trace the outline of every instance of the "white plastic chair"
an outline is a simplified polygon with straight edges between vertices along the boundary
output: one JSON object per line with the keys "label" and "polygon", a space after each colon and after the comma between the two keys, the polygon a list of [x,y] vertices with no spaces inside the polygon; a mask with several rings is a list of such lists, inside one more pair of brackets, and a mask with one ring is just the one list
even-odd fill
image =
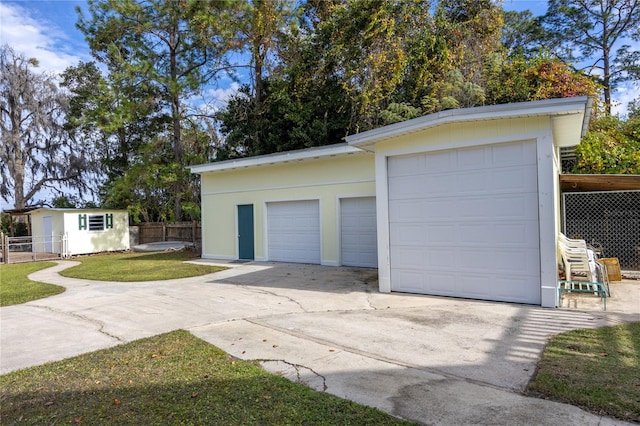
{"label": "white plastic chair", "polygon": [[[587,246],[586,241],[567,238],[564,234],[560,233],[558,237],[558,250],[562,259],[565,271],[566,279],[559,281],[558,287],[561,299],[563,291],[591,292],[602,297],[604,301],[604,308],[606,311],[606,297],[609,295],[607,271],[605,266],[597,262],[595,251]],[[580,278],[577,274],[583,275]]]}

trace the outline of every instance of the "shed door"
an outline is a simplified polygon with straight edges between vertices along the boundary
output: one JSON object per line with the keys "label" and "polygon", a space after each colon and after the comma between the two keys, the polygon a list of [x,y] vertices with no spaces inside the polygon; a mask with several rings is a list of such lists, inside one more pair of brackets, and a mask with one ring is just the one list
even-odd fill
{"label": "shed door", "polygon": [[320,212],[318,200],[310,201],[296,201],[267,203],[267,212],[268,254],[269,260],[274,261],[321,264]]}
{"label": "shed door", "polygon": [[341,232],[341,252],[342,264],[346,266],[371,267],[377,267],[377,235],[376,212],[376,202],[374,197],[365,197],[361,198],[340,199],[340,210],[341,220],[340,224]]}
{"label": "shed door", "polygon": [[[49,253],[53,252],[53,229],[52,216],[43,216],[42,221],[43,219],[43,250],[45,253]],[[36,251],[38,250],[33,250]]]}
{"label": "shed door", "polygon": [[536,148],[535,142],[531,141],[434,152],[416,155],[392,157],[388,159],[391,289],[395,291],[538,304],[541,298],[540,275]]}

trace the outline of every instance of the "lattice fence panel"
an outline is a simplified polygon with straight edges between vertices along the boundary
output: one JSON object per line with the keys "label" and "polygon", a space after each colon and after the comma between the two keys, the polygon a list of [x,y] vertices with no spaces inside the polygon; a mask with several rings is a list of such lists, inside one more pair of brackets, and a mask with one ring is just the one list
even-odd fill
{"label": "lattice fence panel", "polygon": [[622,270],[640,270],[640,191],[617,191],[611,192],[563,193],[564,220],[563,231],[568,237],[583,239],[595,247],[602,249],[604,257],[617,257]]}

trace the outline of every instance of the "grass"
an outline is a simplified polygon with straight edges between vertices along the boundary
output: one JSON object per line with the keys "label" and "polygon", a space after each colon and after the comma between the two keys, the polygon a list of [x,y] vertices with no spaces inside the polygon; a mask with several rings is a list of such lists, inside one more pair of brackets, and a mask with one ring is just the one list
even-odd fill
{"label": "grass", "polygon": [[64,287],[32,281],[27,278],[28,275],[39,270],[56,265],[54,262],[34,262],[30,263],[24,263],[4,265],[0,265],[0,306],[6,306],[24,303],[58,294],[65,291]]}
{"label": "grass", "polygon": [[133,253],[120,253],[81,257],[75,259],[83,264],[65,270],[59,273],[64,277],[106,281],[134,282],[143,281],[164,280],[197,276],[216,272],[226,269],[222,267],[205,265],[198,265],[184,262],[194,258],[191,253],[183,251],[177,252]]}
{"label": "grass", "polygon": [[394,425],[409,424],[380,411],[329,395],[265,372],[255,363],[235,359],[219,349],[182,330],[172,332],[60,361],[26,369],[0,376],[1,399],[0,410],[0,424],[67,424],[71,423],[132,425],[145,424],[209,424],[242,425],[249,424],[278,425],[282,424],[347,425]]}
{"label": "grass", "polygon": [[553,337],[542,356],[536,375],[528,387],[527,392],[531,395],[547,398],[579,406],[596,414],[610,416],[629,421],[640,422],[640,322],[622,325],[592,329],[570,331]]}

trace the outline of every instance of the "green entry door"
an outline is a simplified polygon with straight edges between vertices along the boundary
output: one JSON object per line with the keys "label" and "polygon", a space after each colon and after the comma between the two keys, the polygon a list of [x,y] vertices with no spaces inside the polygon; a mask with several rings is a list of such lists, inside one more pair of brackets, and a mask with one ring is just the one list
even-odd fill
{"label": "green entry door", "polygon": [[238,243],[239,259],[250,260],[254,260],[254,224],[253,205],[238,205]]}

